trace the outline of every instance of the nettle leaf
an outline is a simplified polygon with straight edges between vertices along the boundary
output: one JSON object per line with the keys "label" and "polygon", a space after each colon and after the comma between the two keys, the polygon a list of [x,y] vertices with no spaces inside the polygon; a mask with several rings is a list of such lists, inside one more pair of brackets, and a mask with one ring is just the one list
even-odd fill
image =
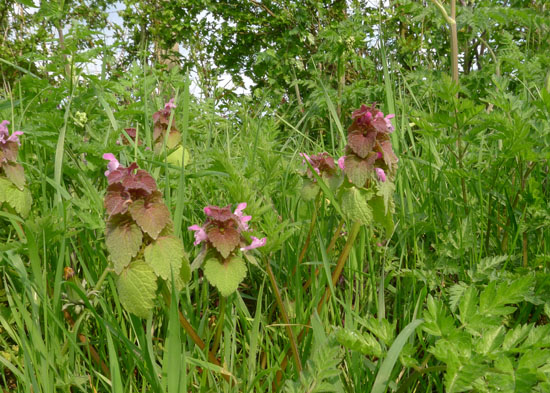
{"label": "nettle leaf", "polygon": [[351,350],[355,350],[365,355],[370,356],[382,357],[383,353],[380,343],[370,334],[358,334],[357,332],[347,329],[340,328],[336,332],[335,336],[338,343]]}
{"label": "nettle leaf", "polygon": [[374,169],[374,163],[376,159],[376,152],[372,155],[365,159],[361,159],[355,156],[350,155],[346,157],[345,162],[345,167],[344,171],[347,176],[352,183],[358,187],[363,187],[371,175]]}
{"label": "nettle leaf", "polygon": [[148,318],[154,306],[154,302],[157,286],[157,278],[151,267],[141,260],[138,260],[131,263],[127,268],[123,269],[121,273],[118,277],[116,283],[120,301],[126,310],[142,318]]}
{"label": "nettle leaf", "polygon": [[131,201],[129,195],[125,195],[125,193],[121,192],[113,191],[109,191],[106,195],[104,201],[104,206],[108,215],[110,216],[118,214],[123,214],[128,211],[128,207]]}
{"label": "nettle leaf", "polygon": [[128,265],[133,257],[136,256],[141,247],[143,238],[141,230],[135,223],[126,221],[116,220],[112,220],[107,223],[106,232],[106,245],[114,265],[114,271],[118,274]]}
{"label": "nettle leaf", "polygon": [[357,156],[364,158],[372,151],[376,140],[376,132],[369,132],[365,136],[362,131],[357,130],[349,133],[348,136],[348,145]]}
{"label": "nettle leaf", "polygon": [[379,144],[381,151],[382,149],[383,157],[384,161],[390,170],[391,170],[393,165],[394,165],[398,162],[398,158],[397,157],[393,151],[392,145],[390,140],[386,140],[379,143]]}
{"label": "nettle leaf", "polygon": [[10,141],[6,141],[2,147],[3,159],[5,159],[8,161],[14,161],[17,159],[18,149],[19,151],[19,146],[16,142]]}
{"label": "nettle leaf", "polygon": [[129,190],[142,190],[149,194],[157,190],[157,186],[154,179],[147,171],[143,170],[139,170],[134,174],[130,174],[122,180],[122,185]]}
{"label": "nettle leaf", "polygon": [[148,203],[142,200],[137,200],[131,204],[129,211],[132,217],[143,230],[145,232],[154,239],[156,239],[160,233],[170,221],[170,213],[165,204],[161,201],[156,201]]}
{"label": "nettle leaf", "polygon": [[207,231],[208,238],[212,244],[218,251],[221,254],[223,258],[227,258],[232,251],[239,245],[240,240],[240,236],[239,232],[235,229],[231,227],[223,228],[214,227]]}
{"label": "nettle leaf", "polygon": [[146,247],[144,253],[145,262],[153,269],[156,275],[166,280],[171,280],[173,270],[175,277],[179,274],[184,258],[188,263],[182,243],[179,239],[172,237],[159,237],[158,239]]}
{"label": "nettle leaf", "polygon": [[221,264],[216,258],[211,258],[206,261],[203,268],[205,276],[209,282],[219,290],[221,295],[225,297],[228,296],[237,290],[239,284],[243,281],[246,276],[247,270],[246,264],[242,258],[235,256]]}
{"label": "nettle leaf", "polygon": [[384,206],[384,210],[386,214],[393,213],[395,209],[393,201],[393,197],[395,190],[395,186],[393,182],[387,180],[384,182],[379,182],[378,185],[377,195],[383,198]]}
{"label": "nettle leaf", "polygon": [[384,229],[386,238],[389,238],[393,232],[394,228],[394,224],[393,219],[391,212],[385,210],[385,206],[383,198],[380,196],[375,196],[368,202],[372,210],[373,214],[374,222],[379,226]]}
{"label": "nettle leaf", "polygon": [[23,217],[28,216],[32,205],[32,196],[29,190],[25,188],[21,190],[14,184],[9,180],[5,178],[0,178],[0,203],[5,203],[7,204]]}
{"label": "nettle leaf", "polygon": [[342,211],[345,217],[350,220],[359,222],[364,225],[371,223],[373,219],[373,213],[371,208],[368,203],[368,200],[372,197],[372,193],[366,191],[355,187],[352,187],[344,191],[342,198]]}
{"label": "nettle leaf", "polygon": [[318,193],[320,188],[318,184],[308,179],[304,179],[303,184],[301,191],[301,195],[302,197],[305,201],[309,201],[314,200]]}
{"label": "nettle leaf", "polygon": [[24,171],[23,167],[19,164],[13,163],[8,163],[1,168],[3,168],[8,179],[12,181],[17,188],[22,191],[25,185],[25,178]]}

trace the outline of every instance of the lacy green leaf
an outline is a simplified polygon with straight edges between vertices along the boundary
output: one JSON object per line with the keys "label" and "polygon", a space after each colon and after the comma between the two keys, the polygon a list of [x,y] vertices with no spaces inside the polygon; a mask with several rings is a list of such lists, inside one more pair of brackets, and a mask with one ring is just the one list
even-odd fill
{"label": "lacy green leaf", "polygon": [[32,201],[32,196],[29,190],[25,188],[22,190],[16,187],[16,185],[9,180],[5,178],[0,178],[0,203],[6,203],[12,208],[19,214],[23,217],[27,217],[31,209]]}
{"label": "lacy green leaf", "polygon": [[141,260],[138,260],[131,263],[127,268],[123,269],[121,273],[118,277],[116,283],[120,301],[124,308],[128,311],[142,318],[147,318],[150,314],[154,306],[154,302],[157,286],[157,278],[151,267]]}
{"label": "lacy green leaf", "polygon": [[238,286],[246,276],[247,270],[246,264],[242,258],[234,256],[229,260],[221,264],[216,258],[211,258],[206,261],[203,269],[205,275],[209,282],[219,290],[222,296],[227,297],[235,291],[237,290]]}
{"label": "lacy green leaf", "polygon": [[344,192],[342,199],[342,211],[346,218],[352,221],[359,222],[364,225],[371,223],[373,219],[373,213],[367,201],[372,197],[372,193],[359,189],[355,187],[351,187]]}
{"label": "lacy green leaf", "polygon": [[156,275],[166,280],[171,280],[173,270],[175,278],[179,274],[182,264],[182,260],[187,259],[185,255],[184,249],[180,240],[173,237],[159,237],[158,239],[146,247],[144,253],[145,262],[152,268]]}
{"label": "lacy green leaf", "polygon": [[141,230],[134,222],[126,222],[118,220],[114,220],[107,223],[106,232],[106,245],[114,265],[114,271],[118,274],[128,265],[133,257],[136,256],[141,246],[143,237]]}

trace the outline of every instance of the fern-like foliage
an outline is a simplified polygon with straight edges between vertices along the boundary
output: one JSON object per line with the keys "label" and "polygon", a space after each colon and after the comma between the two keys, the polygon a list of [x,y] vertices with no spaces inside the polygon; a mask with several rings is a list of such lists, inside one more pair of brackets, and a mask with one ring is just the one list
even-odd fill
{"label": "fern-like foliage", "polygon": [[341,348],[336,341],[332,339],[328,339],[324,345],[317,345],[306,364],[298,380],[294,381],[287,381],[284,387],[284,393],[334,393],[343,392],[343,386],[339,376],[341,372],[338,367],[342,359],[343,354]]}

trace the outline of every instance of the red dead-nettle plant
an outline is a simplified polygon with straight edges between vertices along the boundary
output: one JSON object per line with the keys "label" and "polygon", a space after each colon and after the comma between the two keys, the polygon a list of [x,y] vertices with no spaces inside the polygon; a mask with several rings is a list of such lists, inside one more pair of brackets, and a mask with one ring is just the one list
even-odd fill
{"label": "red dead-nettle plant", "polygon": [[248,204],[240,202],[233,213],[229,205],[225,207],[209,206],[203,208],[207,218],[202,226],[196,225],[190,226],[189,230],[194,231],[195,245],[204,244],[201,253],[204,257],[204,273],[208,281],[219,290],[221,295],[225,297],[234,292],[246,276],[247,268],[242,254],[250,250],[263,246],[266,242],[266,238],[259,239],[251,235],[250,245],[242,233],[250,230],[248,223],[252,216],[244,216],[243,211]]}
{"label": "red dead-nettle plant", "polygon": [[17,161],[18,152],[20,144],[19,136],[24,133],[21,131],[15,131],[10,135],[8,128],[9,121],[5,120],[0,123],[0,206],[4,209],[13,210],[25,218],[31,210],[32,198],[30,191],[26,187],[26,183],[24,169]]}
{"label": "red dead-nettle plant", "polygon": [[138,168],[137,164],[133,163],[128,167],[123,167],[112,154],[108,153],[102,157],[109,161],[108,169],[105,173],[108,183],[104,204],[107,213],[106,234],[106,243],[117,279],[117,287],[122,305],[129,311],[141,317],[147,317],[153,308],[157,289],[157,279],[161,278],[169,283],[173,282],[178,290],[189,280],[190,271],[189,264],[181,241],[173,236],[173,224],[168,210],[153,178],[147,171]]}
{"label": "red dead-nettle plant", "polygon": [[166,149],[174,149],[181,141],[181,133],[176,127],[173,120],[171,122],[172,111],[176,106],[172,97],[165,105],[164,108],[154,113],[153,116],[154,127],[153,132],[153,149],[156,154],[159,154],[162,150],[166,139]]}
{"label": "red dead-nettle plant", "polygon": [[308,166],[302,174],[304,178],[302,190],[302,197],[306,200],[313,200],[318,193],[320,189],[317,179],[313,172],[323,180],[330,188],[334,192],[342,184],[343,178],[333,158],[326,151],[312,156],[302,153],[299,154],[303,157],[303,164]]}

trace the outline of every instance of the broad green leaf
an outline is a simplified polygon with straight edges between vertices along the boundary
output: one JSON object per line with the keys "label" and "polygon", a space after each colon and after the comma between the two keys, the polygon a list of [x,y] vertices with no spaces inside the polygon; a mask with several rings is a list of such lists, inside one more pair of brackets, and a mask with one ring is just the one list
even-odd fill
{"label": "broad green leaf", "polygon": [[7,177],[18,189],[22,191],[25,185],[25,176],[23,167],[19,164],[7,163],[2,166],[2,167]]}
{"label": "broad green leaf", "polygon": [[476,348],[477,353],[484,355],[494,355],[503,342],[504,338],[505,331],[505,327],[502,325],[496,326],[484,332],[481,338],[477,343]]}
{"label": "broad green leaf", "polygon": [[430,294],[427,299],[427,310],[424,310],[424,314],[423,314],[425,322],[423,326],[423,330],[432,335],[437,336],[441,336],[448,337],[455,329],[453,318],[446,314],[443,303],[440,301],[436,301]]}
{"label": "broad green leaf", "polygon": [[159,237],[157,240],[148,245],[145,249],[144,254],[145,262],[152,268],[156,275],[166,280],[171,280],[173,270],[175,277],[179,274],[182,264],[182,260],[186,258],[183,246],[179,239],[172,237]]}
{"label": "broad green leaf", "polygon": [[19,214],[23,217],[27,217],[31,209],[32,201],[32,196],[29,190],[25,188],[22,190],[18,189],[11,181],[5,178],[0,178],[0,203],[4,202],[10,206]]}
{"label": "broad green leaf", "polygon": [[242,258],[235,256],[221,264],[217,259],[213,258],[208,259],[204,264],[204,273],[210,284],[218,288],[222,296],[227,297],[235,291],[237,290],[238,286],[246,276],[247,270],[246,264]]}
{"label": "broad green leaf", "polygon": [[128,265],[133,257],[136,256],[141,246],[143,236],[139,227],[132,222],[127,222],[116,220],[107,222],[106,233],[106,245],[114,265],[114,271],[118,274]]}
{"label": "broad green leaf", "polygon": [[147,318],[150,314],[154,306],[154,302],[157,286],[157,278],[151,267],[141,260],[138,260],[133,262],[122,271],[118,277],[116,283],[120,301],[126,310],[142,318]]}
{"label": "broad green leaf", "polygon": [[186,148],[184,154],[183,152],[184,150],[182,146],[179,146],[175,151],[168,155],[167,160],[168,163],[178,167],[182,167],[182,154],[183,156],[183,165],[186,167],[190,160],[190,155],[188,150]]}
{"label": "broad green leaf", "polygon": [[387,181],[378,183],[378,190],[376,194],[377,195],[383,198],[385,213],[393,213],[395,209],[393,201],[393,197],[395,190],[395,184],[388,180]]}
{"label": "broad green leaf", "polygon": [[382,357],[383,353],[380,343],[371,335],[367,333],[365,334],[358,334],[357,332],[347,329],[340,328],[336,332],[336,338],[339,343],[349,349],[358,351],[365,355],[371,356]]}
{"label": "broad green leaf", "polygon": [[364,225],[370,224],[373,219],[373,213],[367,201],[372,197],[372,193],[354,187],[348,188],[350,189],[345,190],[342,199],[342,211],[347,219],[358,222]]}
{"label": "broad green leaf", "polygon": [[464,292],[462,296],[459,304],[460,316],[460,320],[464,325],[468,325],[477,314],[478,312],[477,300],[478,298],[478,292],[474,286],[469,286]]}
{"label": "broad green leaf", "polygon": [[312,181],[308,179],[304,179],[303,184],[301,191],[301,195],[302,197],[305,201],[309,201],[314,200],[318,193],[320,189],[320,188],[317,183]]}
{"label": "broad green leaf", "polygon": [[389,238],[393,232],[394,228],[394,224],[391,212],[386,210],[383,197],[379,196],[375,196],[368,202],[372,210],[375,224],[379,226],[384,229],[386,238]]}
{"label": "broad green leaf", "polygon": [[138,200],[131,204],[129,210],[132,217],[143,230],[145,232],[154,239],[156,239],[160,233],[170,220],[170,213],[165,205],[161,200],[146,204],[143,200]]}

